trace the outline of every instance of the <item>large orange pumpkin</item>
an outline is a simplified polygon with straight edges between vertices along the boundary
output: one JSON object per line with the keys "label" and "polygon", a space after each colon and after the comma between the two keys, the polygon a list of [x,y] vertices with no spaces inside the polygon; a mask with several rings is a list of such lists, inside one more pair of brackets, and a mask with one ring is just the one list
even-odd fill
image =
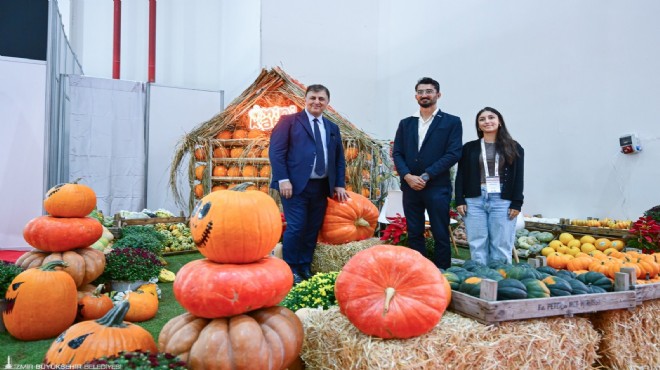
{"label": "large orange pumpkin", "polygon": [[243,191],[250,183],[246,183],[235,187],[231,190],[222,190],[213,192],[207,195],[200,200],[191,214],[190,221],[191,234],[200,252],[206,257],[215,262],[224,263],[249,263],[257,261],[268,254],[277,243],[281,235],[282,222],[279,208],[271,197],[259,191]]}
{"label": "large orange pumpkin", "polygon": [[72,324],[76,318],[78,301],[76,286],[71,276],[62,271],[56,271],[55,267],[65,265],[63,261],[53,261],[39,268],[26,270],[15,277],[9,286],[5,295],[6,307],[3,313],[3,318],[7,331],[14,337],[21,340],[36,340],[50,338],[58,335]]}
{"label": "large orange pumpkin", "polygon": [[62,218],[50,216],[41,216],[35,218],[28,222],[24,228],[23,233],[24,238],[28,244],[42,251],[57,252],[61,252],[90,246],[102,236],[103,232],[103,227],[99,221],[93,218],[88,217],[72,218]]}
{"label": "large orange pumpkin", "polygon": [[15,263],[25,269],[38,267],[51,261],[60,260],[66,261],[67,266],[62,270],[71,275],[78,288],[93,281],[99,277],[103,272],[105,267],[105,256],[103,252],[92,248],[83,248],[70,251],[48,253],[35,251],[27,252],[20,257]]}
{"label": "large orange pumpkin", "polygon": [[213,318],[226,317],[241,314],[255,309],[276,305],[281,302],[288,293],[293,285],[293,276],[290,268],[283,260],[270,256],[248,264],[221,264],[212,262],[206,259],[189,262],[180,269],[173,286],[174,295],[179,303],[193,315],[206,318]]}
{"label": "large orange pumpkin", "polygon": [[84,217],[90,214],[96,206],[97,201],[95,192],[89,187],[82,184],[78,184],[79,179],[71,183],[59,184],[52,188],[46,193],[46,197],[44,201],[44,209],[51,215],[55,217]]}
{"label": "large orange pumpkin", "polygon": [[221,318],[212,320],[201,318],[185,313],[172,319],[162,328],[158,339],[159,351],[177,355],[192,370],[219,370],[226,369],[241,370],[264,369],[275,370],[288,368],[298,357],[302,348],[304,330],[299,318],[289,309],[279,306],[274,306],[227,318]]}
{"label": "large orange pumpkin", "polygon": [[156,343],[148,331],[137,325],[123,321],[125,316],[129,309],[130,305],[128,301],[122,301],[100,319],[80,322],[70,327],[60,335],[51,345],[44,358],[44,364],[55,365],[80,365],[97,358],[115,355],[122,351],[149,351],[153,353],[157,351]]}
{"label": "large orange pumpkin", "polygon": [[320,241],[331,244],[342,244],[354,241],[363,240],[373,236],[377,225],[379,212],[376,206],[364,196],[348,191],[350,198],[344,202],[339,202],[333,199],[328,199],[328,204],[323,224],[320,233]]}
{"label": "large orange pumpkin", "polygon": [[388,245],[378,245],[359,252],[349,260],[338,275],[335,286],[335,295],[341,311],[355,327],[366,334],[386,338],[409,338],[424,334],[431,330],[440,320],[451,296],[438,268],[418,252],[405,247]]}

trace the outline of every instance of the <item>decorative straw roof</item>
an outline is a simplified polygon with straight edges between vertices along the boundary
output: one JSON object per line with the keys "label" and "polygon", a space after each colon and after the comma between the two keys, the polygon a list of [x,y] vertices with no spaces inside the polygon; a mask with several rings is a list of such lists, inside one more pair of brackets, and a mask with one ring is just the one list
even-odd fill
{"label": "decorative straw roof", "polygon": [[[299,110],[304,109],[306,87],[277,67],[269,70],[263,69],[253,84],[227,106],[225,110],[194,128],[191,132],[182,137],[175,150],[170,169],[170,187],[178,204],[185,206],[183,191],[192,193],[188,207],[192,210],[195,200],[191,190],[195,185],[195,150],[200,148],[207,153],[211,153],[212,147],[216,143],[215,136],[224,131],[233,131],[238,128],[245,128],[245,122],[249,120],[248,113],[256,104],[262,107],[295,105]],[[365,180],[373,190],[390,176],[391,162],[388,154],[383,152],[382,143],[370,137],[338,113],[329,105],[323,114],[339,126],[345,148],[357,148],[357,157],[347,164],[347,184],[357,192],[364,188]],[[189,178],[190,189],[179,189],[177,175],[187,155],[190,159]],[[378,163],[379,172],[374,173],[373,163]],[[371,194],[374,199],[379,194]],[[210,190],[205,187],[205,194]]]}

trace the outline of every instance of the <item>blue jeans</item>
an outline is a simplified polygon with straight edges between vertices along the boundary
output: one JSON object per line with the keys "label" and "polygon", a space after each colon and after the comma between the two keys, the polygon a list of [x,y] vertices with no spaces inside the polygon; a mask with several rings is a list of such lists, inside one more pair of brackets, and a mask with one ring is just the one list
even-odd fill
{"label": "blue jeans", "polygon": [[512,252],[514,244],[516,219],[510,220],[508,216],[508,212],[511,202],[501,198],[500,193],[487,193],[485,186],[481,186],[481,197],[465,198],[467,207],[466,215],[464,219],[471,257],[474,260],[486,264],[492,261],[512,262]]}

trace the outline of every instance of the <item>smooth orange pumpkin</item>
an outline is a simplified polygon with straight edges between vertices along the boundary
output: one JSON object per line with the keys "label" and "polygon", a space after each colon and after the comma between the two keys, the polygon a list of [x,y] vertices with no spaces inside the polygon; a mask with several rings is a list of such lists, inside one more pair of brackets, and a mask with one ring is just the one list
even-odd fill
{"label": "smooth orange pumpkin", "polygon": [[220,131],[216,136],[215,135],[216,139],[230,139],[232,138],[232,134],[230,131],[224,130],[225,131]]}
{"label": "smooth orange pumpkin", "polygon": [[321,241],[330,244],[344,244],[349,242],[363,240],[373,236],[377,225],[379,212],[377,207],[373,203],[363,196],[349,191],[347,192],[350,197],[346,202],[339,202],[333,199],[328,199],[328,204],[324,220],[319,236]]}
{"label": "smooth orange pumpkin", "polygon": [[228,170],[224,165],[218,165],[213,168],[213,176],[216,177],[223,177],[227,176]]}
{"label": "smooth orange pumpkin", "polygon": [[235,165],[232,166],[228,168],[227,175],[229,177],[241,177],[241,171],[239,167]]}
{"label": "smooth orange pumpkin", "polygon": [[125,317],[125,320],[131,322],[140,322],[152,319],[158,313],[159,301],[156,293],[146,292],[139,290],[135,291],[127,292],[127,299],[130,303],[130,307]]}
{"label": "smooth orange pumpkin", "polygon": [[42,251],[55,252],[61,252],[90,246],[102,236],[103,232],[103,227],[100,222],[96,219],[88,217],[72,218],[62,218],[50,216],[41,216],[35,218],[28,222],[24,228],[23,233],[24,238],[28,244]]}
{"label": "smooth orange pumpkin", "polygon": [[204,165],[200,165],[195,168],[195,176],[197,180],[201,181],[203,178],[204,173],[206,169],[206,166]]}
{"label": "smooth orange pumpkin", "polygon": [[201,198],[204,194],[204,188],[202,184],[196,184],[194,187],[194,193],[196,198]]}
{"label": "smooth orange pumpkin", "polygon": [[284,299],[293,285],[293,276],[290,268],[283,260],[272,256],[268,256],[252,263],[246,264],[219,264],[206,259],[189,262],[180,269],[174,282],[173,289],[176,300],[189,312],[193,315],[210,319],[238,315],[259,308],[277,305]]}
{"label": "smooth orange pumpkin", "polygon": [[348,261],[337,277],[335,287],[335,295],[341,311],[355,327],[366,334],[384,338],[411,338],[427,333],[439,322],[447,306],[450,295],[438,269],[434,264],[418,252],[406,247],[387,245],[378,245],[359,252]]}
{"label": "smooth orange pumpkin", "polygon": [[265,131],[259,130],[250,130],[248,133],[247,137],[250,138],[258,138],[267,136]]}
{"label": "smooth orange pumpkin", "polygon": [[103,273],[105,266],[105,257],[103,252],[92,248],[82,248],[69,251],[48,253],[32,251],[24,254],[17,260],[15,264],[25,269],[34,268],[41,266],[51,261],[60,260],[66,261],[67,266],[62,269],[71,276],[78,287],[88,284],[95,280]]}
{"label": "smooth orange pumpkin", "polygon": [[243,139],[248,137],[248,132],[245,130],[241,129],[237,129],[233,132],[232,137],[234,139]]}
{"label": "smooth orange pumpkin", "polygon": [[212,187],[212,191],[227,190],[227,185],[223,184],[219,184],[221,185],[216,185]]}
{"label": "smooth orange pumpkin", "polygon": [[242,175],[245,177],[257,177],[258,173],[257,168],[251,165],[245,165],[242,170]]}
{"label": "smooth orange pumpkin", "polygon": [[63,261],[53,261],[39,268],[26,270],[15,277],[9,286],[5,295],[6,307],[3,313],[3,318],[7,331],[14,337],[21,340],[37,340],[55,337],[71,325],[76,318],[78,301],[76,286],[71,276],[62,271],[56,271],[54,267],[66,265]]}
{"label": "smooth orange pumpkin", "polygon": [[273,198],[259,191],[244,191],[252,183],[244,183],[230,190],[213,192],[202,198],[193,211],[190,218],[191,235],[199,250],[204,256],[215,262],[224,263],[248,263],[257,261],[269,253],[277,243],[281,235],[282,226],[280,210]]}
{"label": "smooth orange pumpkin", "polygon": [[269,165],[263,165],[259,171],[259,177],[270,177],[271,171],[271,166]]}
{"label": "smooth orange pumpkin", "polygon": [[93,359],[115,355],[122,351],[149,351],[153,353],[157,351],[156,343],[148,331],[139,326],[123,320],[130,307],[129,301],[122,301],[105,315],[101,319],[84,321],[71,326],[65,331],[52,343],[45,356],[44,363],[50,365],[60,365],[64,366],[81,365]]}
{"label": "smooth orange pumpkin", "polygon": [[101,318],[111,310],[114,306],[112,301],[108,295],[101,293],[105,285],[101,284],[92,292],[88,293],[86,292],[79,296],[78,303],[78,317],[82,320],[95,320]]}
{"label": "smooth orange pumpkin", "polygon": [[45,209],[51,216],[58,217],[84,217],[88,215],[95,209],[97,201],[95,192],[90,187],[78,183],[79,179],[71,183],[59,184],[48,190],[43,204]]}
{"label": "smooth orange pumpkin", "polygon": [[211,320],[197,317],[189,313],[185,313],[170,320],[161,330],[158,341],[160,351],[176,355],[192,369],[234,369],[238,370],[261,369],[270,369],[275,370],[288,368],[298,357],[302,348],[304,332],[300,319],[289,309],[279,306],[274,306],[231,317]]}
{"label": "smooth orange pumpkin", "polygon": [[265,147],[262,151],[261,149],[260,157],[264,158],[268,158],[269,156],[269,147]]}
{"label": "smooth orange pumpkin", "polygon": [[194,150],[194,156],[197,161],[206,161],[207,157],[206,148],[202,147],[199,147]]}
{"label": "smooth orange pumpkin", "polygon": [[230,152],[227,148],[220,146],[218,147],[216,147],[213,152],[213,157],[216,158],[229,158],[230,156]]}
{"label": "smooth orange pumpkin", "polygon": [[244,149],[243,147],[233,147],[230,151],[230,157],[233,158],[240,158],[242,155],[243,157]]}

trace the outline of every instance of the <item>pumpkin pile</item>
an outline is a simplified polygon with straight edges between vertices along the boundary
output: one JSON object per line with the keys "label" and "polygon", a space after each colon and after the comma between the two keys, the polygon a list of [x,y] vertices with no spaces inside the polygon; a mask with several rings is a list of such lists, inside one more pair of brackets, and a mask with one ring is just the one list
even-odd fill
{"label": "pumpkin pile", "polygon": [[93,281],[103,273],[105,266],[105,257],[103,252],[89,247],[100,239],[103,233],[103,227],[97,219],[87,216],[96,208],[96,195],[90,187],[79,183],[75,182],[57,185],[48,191],[43,204],[49,215],[37,217],[28,222],[24,228],[23,235],[26,242],[38,250],[25,253],[15,263],[25,269],[38,267],[52,261],[61,260],[67,263],[63,270],[74,279],[76,287],[81,287]]}
{"label": "pumpkin pile", "polygon": [[353,325],[363,333],[383,338],[410,338],[419,336],[431,331],[440,320],[451,299],[451,289],[449,283],[434,264],[419,253],[406,247],[387,245],[377,245],[358,253],[347,263],[337,277],[335,288],[335,294],[340,310]]}
{"label": "pumpkin pile", "polygon": [[207,258],[190,262],[180,269],[173,286],[175,298],[188,312],[171,319],[161,330],[158,341],[160,351],[179,356],[192,369],[285,369],[300,355],[303,339],[302,324],[295,314],[287,308],[276,306],[286,296],[293,284],[293,274],[285,261],[268,255],[279,239],[282,225],[279,209],[274,200],[262,192],[245,189],[250,185],[246,183],[229,190],[215,191],[202,198],[193,211],[190,221],[191,232],[198,249]]}

